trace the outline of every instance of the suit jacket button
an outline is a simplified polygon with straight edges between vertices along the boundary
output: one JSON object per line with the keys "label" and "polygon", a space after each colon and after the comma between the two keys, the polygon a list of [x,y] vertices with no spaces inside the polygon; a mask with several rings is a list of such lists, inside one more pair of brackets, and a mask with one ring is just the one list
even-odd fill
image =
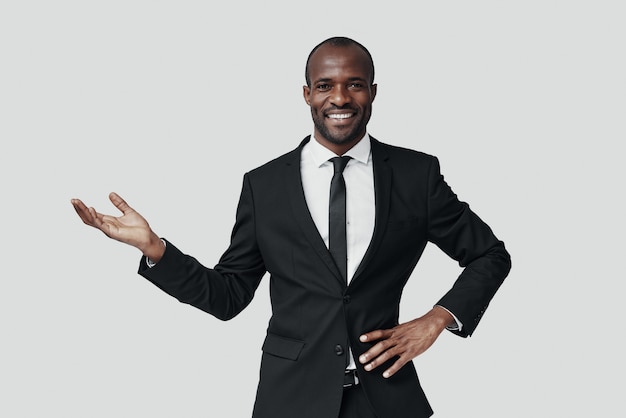
{"label": "suit jacket button", "polygon": [[343,347],[341,345],[337,344],[335,347],[335,352],[337,356],[339,356],[343,355],[344,351]]}
{"label": "suit jacket button", "polygon": [[349,295],[345,295],[343,298],[343,300],[345,304],[349,304],[351,301],[351,296]]}

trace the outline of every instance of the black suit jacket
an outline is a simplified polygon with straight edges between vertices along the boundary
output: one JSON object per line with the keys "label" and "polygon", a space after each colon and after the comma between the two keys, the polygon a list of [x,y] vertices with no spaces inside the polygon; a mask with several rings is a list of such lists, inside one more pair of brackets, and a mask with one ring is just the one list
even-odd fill
{"label": "black suit jacket", "polygon": [[[248,305],[265,273],[269,272],[272,313],[264,343],[259,383],[253,416],[257,418],[336,418],[341,404],[343,377],[349,345],[357,357],[371,347],[357,338],[366,331],[391,328],[397,325],[402,291],[428,241],[435,244],[464,268],[454,285],[438,302],[456,315],[463,325],[461,336],[471,335],[510,268],[510,258],[502,242],[495,237],[491,229],[456,196],[444,181],[436,158],[423,153],[383,144],[372,138],[372,148],[376,210],[374,234],[368,249],[350,284],[346,286],[310,215],[306,204],[300,176],[300,154],[308,136],[298,148],[245,174],[230,246],[213,269],[206,268],[168,242],[164,256],[156,266],[148,270],[142,260],[139,272],[170,295],[224,320],[234,317]],[[391,361],[375,372],[360,372],[361,385],[378,417],[429,417],[432,411],[419,383],[413,364],[409,363],[388,380],[380,375]]]}

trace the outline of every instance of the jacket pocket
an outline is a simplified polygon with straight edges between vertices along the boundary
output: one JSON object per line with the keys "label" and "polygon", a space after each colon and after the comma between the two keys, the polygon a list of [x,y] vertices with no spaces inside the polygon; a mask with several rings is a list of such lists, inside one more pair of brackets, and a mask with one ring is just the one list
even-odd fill
{"label": "jacket pocket", "polygon": [[262,347],[263,352],[269,354],[279,357],[295,361],[297,360],[305,344],[303,341],[296,340],[283,337],[274,334],[268,333]]}

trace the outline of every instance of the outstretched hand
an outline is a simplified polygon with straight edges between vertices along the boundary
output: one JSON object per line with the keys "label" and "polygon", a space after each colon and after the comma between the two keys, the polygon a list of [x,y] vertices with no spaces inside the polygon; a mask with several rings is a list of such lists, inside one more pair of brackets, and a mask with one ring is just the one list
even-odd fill
{"label": "outstretched hand", "polygon": [[430,348],[446,327],[454,321],[452,315],[444,309],[435,306],[431,311],[421,317],[399,325],[391,329],[377,330],[363,334],[359,339],[363,342],[377,342],[368,351],[359,356],[359,361],[363,364],[366,371],[371,371],[396,356],[398,358],[388,369],[383,372],[383,377],[389,378],[407,363]]}
{"label": "outstretched hand", "polygon": [[122,212],[122,216],[117,217],[103,214],[98,212],[92,207],[88,207],[79,199],[71,199],[71,202],[76,212],[84,223],[101,231],[108,237],[135,247],[139,249],[145,255],[156,262],[161,258],[164,250],[164,246],[157,235],[153,232],[145,218],[128,205],[125,200],[115,193],[110,193],[109,198],[116,208]]}

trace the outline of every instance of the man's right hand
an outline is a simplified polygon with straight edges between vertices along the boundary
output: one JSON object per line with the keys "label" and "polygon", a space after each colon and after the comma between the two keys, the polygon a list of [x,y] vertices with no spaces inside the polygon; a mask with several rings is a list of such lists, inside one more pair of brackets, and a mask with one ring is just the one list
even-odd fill
{"label": "man's right hand", "polygon": [[109,198],[114,205],[122,212],[122,216],[116,217],[99,213],[92,207],[88,207],[79,199],[72,199],[71,202],[75,210],[81,219],[85,224],[100,230],[109,237],[116,240],[138,248],[145,256],[156,262],[160,260],[165,250],[165,246],[158,236],[153,232],[148,223],[142,216],[128,205],[120,196],[115,193],[110,193]]}

